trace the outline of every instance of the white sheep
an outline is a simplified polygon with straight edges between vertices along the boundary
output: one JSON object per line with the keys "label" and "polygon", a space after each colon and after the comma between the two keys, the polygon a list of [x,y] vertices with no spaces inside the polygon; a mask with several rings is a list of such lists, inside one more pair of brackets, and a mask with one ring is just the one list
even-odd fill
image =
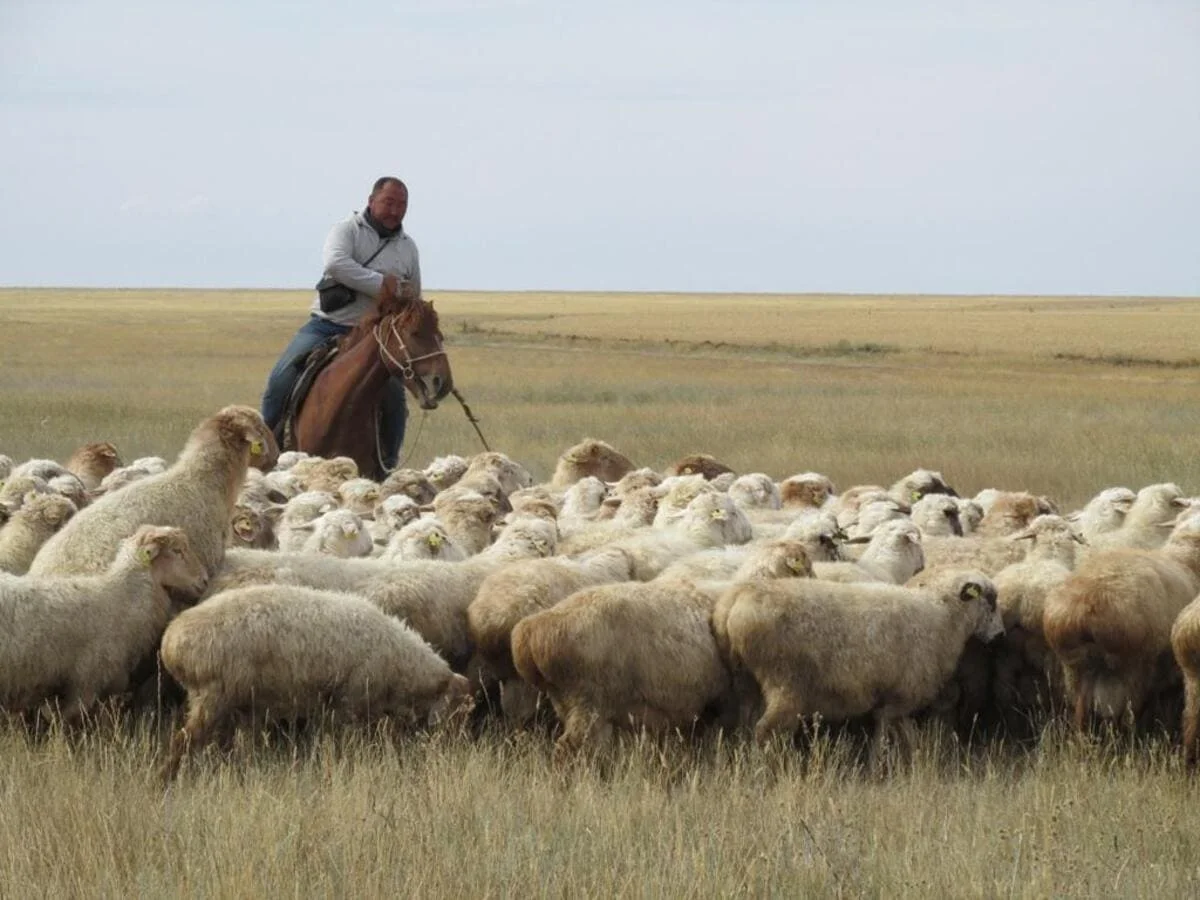
{"label": "white sheep", "polygon": [[363,521],[359,516],[347,509],[336,509],[323,514],[305,527],[311,532],[301,548],[301,552],[318,553],[344,558],[369,556],[373,547],[373,541]]}
{"label": "white sheep", "polygon": [[763,473],[749,473],[734,478],[726,493],[745,510],[756,509],[779,510],[782,506],[780,489],[769,476]]}
{"label": "white sheep", "polygon": [[504,454],[494,451],[486,451],[471,458],[466,471],[459,483],[473,486],[474,477],[481,474],[490,475],[499,481],[505,497],[519,489],[533,485],[533,478],[525,468]]}
{"label": "white sheep", "polygon": [[311,454],[304,451],[291,450],[280,453],[274,471],[287,472],[301,460],[311,458]]}
{"label": "white sheep", "polygon": [[337,496],[343,509],[350,511],[361,519],[373,517],[375,507],[381,498],[381,486],[370,479],[360,477],[345,482],[338,487]]}
{"label": "white sheep", "polygon": [[1068,520],[1073,522],[1084,540],[1090,543],[1095,542],[1099,536],[1111,533],[1120,529],[1137,496],[1133,491],[1125,487],[1106,488],[1089,501],[1082,510],[1068,516]]}
{"label": "white sheep", "polygon": [[937,536],[944,537],[965,535],[960,516],[959,500],[944,494],[928,494],[912,505],[910,517],[912,521],[920,530],[923,536]]}
{"label": "white sheep", "polygon": [[16,466],[10,475],[13,479],[24,476],[39,478],[48,482],[51,478],[70,473],[66,467],[54,460],[46,459],[29,459]]}
{"label": "white sheep", "polygon": [[105,495],[77,514],[41,548],[29,571],[34,575],[84,573],[105,571],[122,541],[144,524],[178,527],[186,532],[192,548],[210,574],[219,569],[236,500],[250,465],[269,468],[278,454],[274,438],[254,408],[227,407],[197,425],[174,465],[164,472],[129,484],[117,493]]}
{"label": "white sheep", "polygon": [[919,468],[900,479],[889,488],[888,493],[899,504],[910,505],[928,494],[947,494],[956,498],[957,494],[940,472]]}
{"label": "white sheep", "polygon": [[435,458],[426,468],[423,473],[438,491],[444,490],[459,481],[466,472],[469,463],[463,457],[452,454]]}
{"label": "white sheep", "polygon": [[208,577],[202,560],[191,550],[186,534],[180,529],[143,525],[122,541],[106,572],[94,575],[0,576],[0,684],[0,707],[15,712],[32,713],[45,703],[56,701],[65,720],[73,723],[98,700],[125,691],[133,667],[157,647],[169,617],[169,605],[164,588],[171,588],[191,598],[203,593]]}
{"label": "white sheep", "polygon": [[840,584],[811,579],[748,582],[731,588],[731,596],[721,599],[729,607],[725,622],[728,658],[734,668],[748,671],[759,685],[766,707],[754,730],[761,743],[777,733],[793,734],[803,718],[817,714],[834,721],[870,714],[875,718],[877,750],[893,722],[908,730],[908,717],[931,702],[954,671],[968,639],[973,635],[988,641],[1003,632],[993,583],[980,573],[950,572],[926,590],[874,583]]}
{"label": "white sheep", "polygon": [[368,525],[377,553],[381,553],[393,535],[405,526],[421,517],[420,508],[412,498],[404,494],[394,494],[377,503],[373,512],[372,520]]}
{"label": "white sheep", "polygon": [[697,495],[684,511],[682,517],[671,527],[642,529],[612,542],[607,546],[618,547],[630,553],[634,561],[634,577],[641,582],[653,578],[678,559],[703,549],[731,544],[745,544],[752,538],[752,529],[743,512],[725,495],[713,491]]}
{"label": "white sheep", "polygon": [[32,492],[25,497],[22,505],[0,529],[0,571],[20,575],[26,573],[38,550],[55,533],[78,511],[76,505],[68,498],[54,494],[39,494]]}
{"label": "white sheep", "polygon": [[1150,550],[1164,545],[1181,512],[1189,508],[1190,503],[1178,486],[1173,483],[1160,483],[1143,487],[1137,494],[1125,517],[1121,527],[1108,533],[1095,535],[1090,542],[1095,548],[1125,547]]}
{"label": "white sheep", "polygon": [[565,520],[583,520],[595,518],[604,500],[609,494],[609,485],[600,478],[588,475],[574,482],[563,494],[560,517]]}
{"label": "white sheep", "polygon": [[854,562],[814,562],[814,576],[819,579],[846,583],[868,581],[903,584],[923,568],[925,563],[920,529],[908,520],[887,521],[875,531],[859,559]]}
{"label": "white sheep", "polygon": [[276,532],[279,549],[285,552],[300,551],[311,532],[311,523],[321,516],[338,508],[337,500],[333,494],[325,491],[306,491],[289,500],[283,510],[276,527]]}
{"label": "white sheep", "polygon": [[462,481],[452,488],[439,494],[434,501],[434,513],[448,533],[461,548],[470,555],[480,552],[491,543],[493,531],[499,513],[496,502],[472,489],[465,487]]}
{"label": "white sheep", "polygon": [[163,775],[173,778],[185,757],[234,724],[234,715],[247,712],[260,721],[312,715],[326,709],[352,721],[371,721],[384,716],[405,723],[436,722],[470,706],[470,687],[414,631],[355,595],[279,585],[249,587],[221,594],[179,615],[165,631],[161,652],[164,668],[188,691],[188,714],[184,728],[174,737]]}
{"label": "white sheep", "polygon": [[71,501],[75,506],[77,510],[89,505],[91,498],[91,494],[80,479],[72,473],[52,477],[47,483],[48,490]]}
{"label": "white sheep", "polygon": [[430,480],[423,471],[411,469],[398,469],[389,474],[382,484],[378,486],[378,499],[381,500],[391,496],[402,494],[411,498],[419,505],[424,505],[432,502],[441,488]]}
{"label": "white sheep", "polygon": [[467,558],[467,554],[449,535],[442,524],[435,518],[415,520],[399,529],[390,539],[379,559],[389,562],[418,559],[435,560],[446,562],[458,562]]}
{"label": "white sheep", "polygon": [[41,494],[54,493],[50,490],[47,480],[39,476],[34,475],[12,474],[4,482],[0,483],[0,513],[14,514],[21,507],[30,494]]}

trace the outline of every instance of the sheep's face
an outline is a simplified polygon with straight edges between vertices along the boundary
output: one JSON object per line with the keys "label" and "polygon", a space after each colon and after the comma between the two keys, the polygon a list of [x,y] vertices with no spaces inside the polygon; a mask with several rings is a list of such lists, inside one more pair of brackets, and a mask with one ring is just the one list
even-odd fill
{"label": "sheep's face", "polygon": [[1129,515],[1139,522],[1147,524],[1171,524],[1179,515],[1181,511],[1190,507],[1190,501],[1184,497],[1179,487],[1172,483],[1149,485],[1140,491],[1131,507]]}
{"label": "sheep's face", "polygon": [[425,470],[424,474],[432,485],[439,491],[448,488],[462,478],[467,470],[468,464],[466,460],[459,456],[452,455],[448,456],[435,458]]}
{"label": "sheep's face", "polygon": [[444,727],[463,722],[472,710],[475,704],[470,682],[462,675],[452,674],[440,695],[429,710],[428,722],[431,726]]}
{"label": "sheep's face", "polygon": [[896,499],[909,504],[914,503],[929,494],[944,494],[954,497],[958,496],[955,490],[950,487],[940,472],[924,469],[918,469],[898,481],[891,492]]}
{"label": "sheep's face", "polygon": [[540,518],[550,522],[557,522],[558,516],[557,509],[551,501],[536,497],[528,496],[514,503],[512,512],[508,514],[508,518],[518,518],[524,516],[530,516]]}
{"label": "sheep's face", "polygon": [[[243,406],[229,406],[218,412],[210,421],[226,446],[246,454],[247,464],[265,472],[273,468],[280,452],[273,434],[257,411],[252,408]],[[206,429],[206,422],[200,429]]]}
{"label": "sheep's face", "polygon": [[832,484],[822,476],[811,477],[803,476],[794,476],[783,481],[780,486],[780,498],[782,507],[793,507],[819,509],[832,497]]}
{"label": "sheep's face", "polygon": [[376,521],[381,523],[393,531],[397,531],[420,517],[420,509],[417,503],[410,497],[404,494],[398,494],[386,498],[376,505],[373,514]]}
{"label": "sheep's face", "polygon": [[1032,547],[1026,558],[1031,560],[1038,559],[1047,559],[1057,561],[1068,567],[1074,567],[1077,546],[1086,542],[1066,520],[1056,515],[1046,514],[1038,517],[1031,522],[1028,528],[1012,536],[1010,540],[1017,541],[1032,540]]}
{"label": "sheep's face", "polygon": [[261,510],[250,505],[238,504],[231,519],[230,546],[258,549],[275,549],[277,545],[274,528],[283,511],[283,507],[274,506]]}
{"label": "sheep's face", "polygon": [[440,488],[423,472],[412,469],[401,469],[391,473],[385,480],[381,487],[380,496],[386,497],[398,493],[408,496],[419,505],[426,504],[432,502]]}
{"label": "sheep's face", "polygon": [[473,458],[464,477],[468,478],[476,474],[487,473],[497,479],[505,496],[533,484],[533,477],[525,468],[502,453],[490,451],[479,454]]}
{"label": "sheep's face", "polygon": [[608,484],[596,476],[588,475],[575,482],[566,492],[563,503],[564,514],[581,516],[594,513],[600,506],[608,494]]}
{"label": "sheep's face", "polygon": [[623,497],[638,489],[658,486],[662,481],[662,476],[650,468],[642,468],[625,473],[612,487],[612,495]]}
{"label": "sheep's face", "polygon": [[803,542],[793,539],[784,538],[770,542],[749,558],[735,577],[763,577],[775,579],[801,577],[813,577],[813,569]]}
{"label": "sheep's face", "polygon": [[373,546],[373,540],[367,532],[361,519],[349,510],[337,509],[325,514],[313,523],[315,537],[313,549],[326,554],[343,558],[368,556]]}
{"label": "sheep's face", "polygon": [[694,499],[684,511],[680,526],[694,539],[706,546],[721,546],[727,544],[744,544],[752,538],[753,530],[749,520],[733,501],[723,494],[713,492],[702,494]]}
{"label": "sheep's face", "polygon": [[208,583],[208,574],[203,564],[192,548],[185,532],[176,528],[152,526],[142,526],[129,541],[138,564],[150,569],[156,583],[165,588],[171,589],[174,595],[182,595],[191,600],[203,595]]}
{"label": "sheep's face", "polygon": [[778,488],[770,477],[762,473],[751,473],[736,478],[728,489],[729,496],[745,508],[777,509],[781,508],[781,496]]}
{"label": "sheep's face", "polygon": [[380,498],[380,486],[370,479],[356,478],[343,483],[338,490],[338,496],[343,506],[360,517],[369,517],[373,515],[374,509]]}
{"label": "sheep's face", "polygon": [[499,555],[511,558],[544,558],[554,555],[557,543],[557,527],[553,524],[541,519],[531,518],[523,518],[509,524],[501,533],[492,549]]}
{"label": "sheep's face", "polygon": [[[1004,634],[1004,627],[1001,614],[997,604],[997,591],[992,581],[984,576],[972,573],[961,578],[957,591],[957,601],[968,605],[969,612],[975,620],[974,635],[986,643]],[[946,601],[953,603],[954,599]]]}
{"label": "sheep's face", "polygon": [[37,530],[48,535],[58,531],[77,511],[77,506],[69,498],[55,494],[40,494],[32,492],[25,497],[18,516],[34,525]]}
{"label": "sheep's face", "polygon": [[296,528],[312,522],[320,516],[338,508],[335,497],[330,492],[316,491],[307,491],[291,499],[284,508],[281,521],[286,527]]}
{"label": "sheep's face", "polygon": [[464,559],[465,555],[461,549],[453,540],[440,523],[433,519],[416,520],[398,531],[389,542],[388,557],[406,560],[411,559],[432,559],[450,562]]}
{"label": "sheep's face", "polygon": [[931,536],[962,536],[963,530],[960,519],[957,500],[946,495],[932,494],[924,497],[912,506],[912,519],[924,534]]}
{"label": "sheep's face", "polygon": [[707,480],[711,480],[724,473],[732,473],[734,470],[707,454],[692,454],[678,461],[670,472],[677,475],[700,475]]}
{"label": "sheep's face", "polygon": [[293,468],[296,464],[302,460],[310,458],[309,454],[303,451],[297,451],[294,450],[282,452],[279,456],[274,471],[279,472],[287,471]]}
{"label": "sheep's face", "polygon": [[981,505],[974,500],[959,499],[957,502],[958,506],[958,516],[961,530],[964,535],[969,535],[977,529],[984,516],[984,511]]}

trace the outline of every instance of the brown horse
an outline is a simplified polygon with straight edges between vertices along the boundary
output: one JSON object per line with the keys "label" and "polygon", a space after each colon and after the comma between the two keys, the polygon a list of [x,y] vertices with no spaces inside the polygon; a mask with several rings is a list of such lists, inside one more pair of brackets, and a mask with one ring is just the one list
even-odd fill
{"label": "brown horse", "polygon": [[423,409],[433,409],[453,388],[452,376],[434,306],[420,298],[403,296],[379,304],[338,342],[338,352],[331,363],[318,374],[296,417],[295,428],[296,449],[327,457],[342,455],[353,458],[363,476],[380,479],[386,475],[378,454],[377,413],[388,378],[399,377]]}

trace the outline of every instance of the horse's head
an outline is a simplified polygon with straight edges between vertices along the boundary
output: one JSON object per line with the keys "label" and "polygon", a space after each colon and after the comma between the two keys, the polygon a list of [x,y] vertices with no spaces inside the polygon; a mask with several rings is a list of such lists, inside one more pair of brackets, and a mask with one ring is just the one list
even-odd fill
{"label": "horse's head", "polygon": [[381,314],[373,332],[382,359],[391,374],[402,378],[406,386],[424,409],[434,409],[453,387],[452,375],[448,357],[443,346],[443,338],[433,304],[416,297],[399,299],[381,309]]}

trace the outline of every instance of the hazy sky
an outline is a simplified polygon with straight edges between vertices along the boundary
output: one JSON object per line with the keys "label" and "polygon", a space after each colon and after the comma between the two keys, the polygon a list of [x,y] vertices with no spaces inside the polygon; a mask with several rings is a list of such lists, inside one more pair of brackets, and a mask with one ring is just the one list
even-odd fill
{"label": "hazy sky", "polygon": [[1195,0],[993,0],[813,2],[680,0],[344,2],[0,0],[0,285],[310,286],[320,275],[320,247],[330,224],[363,205],[371,180],[385,172],[405,178],[412,192],[407,227],[421,249],[424,280],[430,288],[1200,294],[1200,3]]}

